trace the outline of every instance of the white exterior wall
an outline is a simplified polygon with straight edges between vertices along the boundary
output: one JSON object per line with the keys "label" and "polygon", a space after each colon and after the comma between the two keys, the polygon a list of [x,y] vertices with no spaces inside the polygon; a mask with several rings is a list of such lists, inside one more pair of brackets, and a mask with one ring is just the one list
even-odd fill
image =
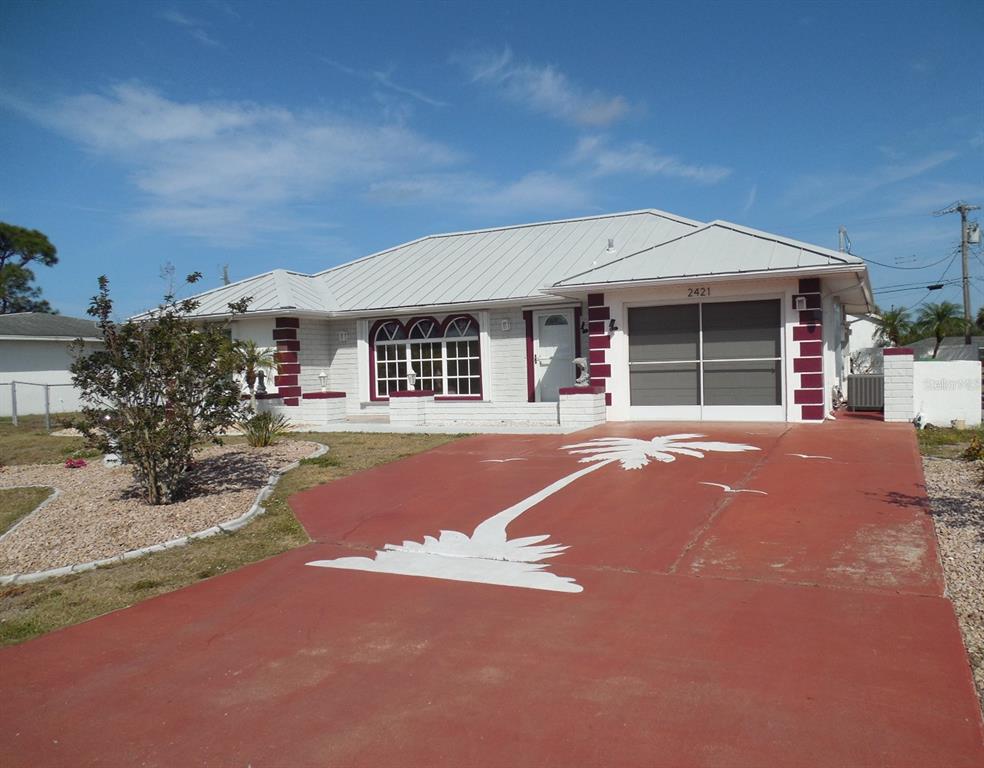
{"label": "white exterior wall", "polygon": [[[0,340],[0,416],[11,417],[11,387],[5,385],[12,381],[54,385],[49,388],[49,406],[52,413],[76,412],[80,406],[79,392],[71,384],[70,366],[74,360],[71,341]],[[43,414],[45,410],[43,386],[30,386],[26,384],[17,384],[16,398],[18,415]],[[97,345],[93,343],[86,346],[94,350]]]}
{"label": "white exterior wall", "polygon": [[948,428],[953,420],[963,420],[969,428],[981,424],[981,363],[974,361],[915,361],[913,365],[914,411],[922,417],[923,423]]}
{"label": "white exterior wall", "polygon": [[[368,400],[368,379],[363,380],[360,376],[357,320],[332,320],[327,323],[327,369],[329,373],[329,390],[346,392],[347,409],[349,413],[359,413],[361,401]],[[301,351],[303,355],[305,348],[302,341]]]}
{"label": "white exterior wall", "polygon": [[[486,364],[491,374],[491,392],[486,398],[496,402],[527,402],[528,395],[527,388],[526,331],[522,308],[516,306],[493,309],[489,311],[489,358]],[[503,320],[508,323],[508,329],[502,329]]]}
{"label": "white exterior wall", "polygon": [[298,361],[301,367],[298,382],[304,392],[317,392],[322,389],[318,374],[322,371],[329,375],[327,389],[332,389],[330,382],[330,325],[328,320],[313,318],[300,318],[297,339],[300,346]]}
{"label": "white exterior wall", "polygon": [[914,404],[914,363],[912,354],[893,354],[884,356],[884,422],[909,422],[915,417]]}

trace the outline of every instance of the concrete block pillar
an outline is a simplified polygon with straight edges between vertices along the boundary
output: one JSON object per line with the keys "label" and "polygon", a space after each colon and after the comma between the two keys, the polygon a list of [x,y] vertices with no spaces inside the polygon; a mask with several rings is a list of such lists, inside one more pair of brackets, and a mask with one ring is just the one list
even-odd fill
{"label": "concrete block pillar", "polygon": [[915,415],[914,394],[914,354],[911,348],[885,348],[884,353],[884,421],[889,422],[911,422]]}
{"label": "concrete block pillar", "polygon": [[586,386],[584,387],[568,387],[559,389],[559,422],[562,427],[581,429],[604,423],[607,418],[605,386]]}
{"label": "concrete block pillar", "polygon": [[396,426],[421,426],[426,424],[429,407],[434,403],[434,390],[407,390],[390,392],[389,409],[390,424]]}

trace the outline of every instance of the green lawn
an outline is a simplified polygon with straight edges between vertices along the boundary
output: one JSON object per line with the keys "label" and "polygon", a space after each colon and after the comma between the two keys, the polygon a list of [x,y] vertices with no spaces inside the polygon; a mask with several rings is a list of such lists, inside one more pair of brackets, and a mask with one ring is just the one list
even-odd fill
{"label": "green lawn", "polygon": [[[55,437],[44,431],[44,417],[39,415],[19,417],[19,426],[14,427],[10,418],[0,418],[0,465],[44,463],[62,463],[68,458],[90,458],[99,454],[86,448],[82,437]],[[52,430],[60,430],[62,418],[66,418],[70,415],[52,416]]]}
{"label": "green lawn", "polygon": [[984,441],[984,426],[975,428],[960,430],[949,428],[928,427],[917,431],[918,442],[923,455],[945,458],[955,458],[960,457],[970,444],[974,437]]}
{"label": "green lawn", "polygon": [[[309,540],[287,504],[287,498],[296,492],[447,443],[458,436],[367,433],[307,433],[291,436],[303,440],[315,440],[330,446],[330,454],[306,463],[283,476],[265,505],[266,512],[237,533],[221,535],[115,566],[38,583],[0,588],[0,644],[12,644],[134,604],[153,595],[168,592],[305,544]],[[33,440],[53,440],[55,448],[39,447],[33,451],[23,450],[19,455],[31,457],[32,461],[63,460],[64,438],[51,438],[42,434]],[[0,439],[2,445],[12,433],[8,430]],[[33,427],[22,425],[19,429],[27,431]]]}
{"label": "green lawn", "polygon": [[0,535],[5,533],[26,515],[32,511],[45,499],[52,493],[52,488],[32,487],[0,489]]}

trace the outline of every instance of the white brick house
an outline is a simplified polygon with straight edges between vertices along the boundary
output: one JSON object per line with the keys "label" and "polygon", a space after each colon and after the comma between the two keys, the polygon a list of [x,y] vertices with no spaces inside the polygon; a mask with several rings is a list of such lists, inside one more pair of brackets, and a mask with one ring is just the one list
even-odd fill
{"label": "white brick house", "polygon": [[[831,390],[843,366],[846,313],[870,312],[873,304],[866,266],[860,258],[721,221],[704,224],[653,209],[585,218],[429,236],[312,275],[276,270],[201,294],[198,314],[205,320],[227,316],[229,302],[251,296],[250,312],[233,320],[233,334],[276,349],[279,362],[264,403],[309,422],[333,400],[330,418],[373,416],[406,424],[509,424],[537,426],[642,419],[822,421],[831,407]],[[577,389],[577,357],[589,365]]]}

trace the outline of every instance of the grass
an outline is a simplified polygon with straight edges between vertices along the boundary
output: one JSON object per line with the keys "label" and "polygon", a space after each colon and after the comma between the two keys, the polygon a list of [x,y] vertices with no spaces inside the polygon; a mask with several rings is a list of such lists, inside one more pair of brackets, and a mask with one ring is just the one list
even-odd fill
{"label": "grass", "polygon": [[[308,461],[283,476],[265,505],[266,512],[237,533],[220,535],[188,545],[110,567],[33,584],[0,587],[0,645],[12,644],[128,606],[152,596],[168,592],[306,544],[309,539],[289,508],[287,499],[299,491],[420,452],[454,440],[458,436],[370,433],[296,434],[296,439],[309,439],[328,444],[332,450],[323,457]],[[242,442],[231,438],[228,443]]]}
{"label": "grass", "polygon": [[917,431],[917,435],[920,449],[923,455],[941,458],[958,458],[966,450],[974,436],[984,441],[984,426],[975,428],[960,430],[952,428],[939,428],[931,426]]}
{"label": "grass", "polygon": [[33,510],[52,493],[52,488],[34,487],[0,489],[0,535],[4,534],[21,519]]}
{"label": "grass", "polygon": [[[62,463],[68,458],[91,458],[99,455],[98,452],[86,448],[82,437],[56,437],[48,434],[44,428],[44,417],[40,415],[32,415],[19,417],[19,425],[15,427],[9,417],[0,419],[0,465],[47,463]],[[60,429],[64,418],[72,414],[53,416],[51,420],[53,430]]]}

